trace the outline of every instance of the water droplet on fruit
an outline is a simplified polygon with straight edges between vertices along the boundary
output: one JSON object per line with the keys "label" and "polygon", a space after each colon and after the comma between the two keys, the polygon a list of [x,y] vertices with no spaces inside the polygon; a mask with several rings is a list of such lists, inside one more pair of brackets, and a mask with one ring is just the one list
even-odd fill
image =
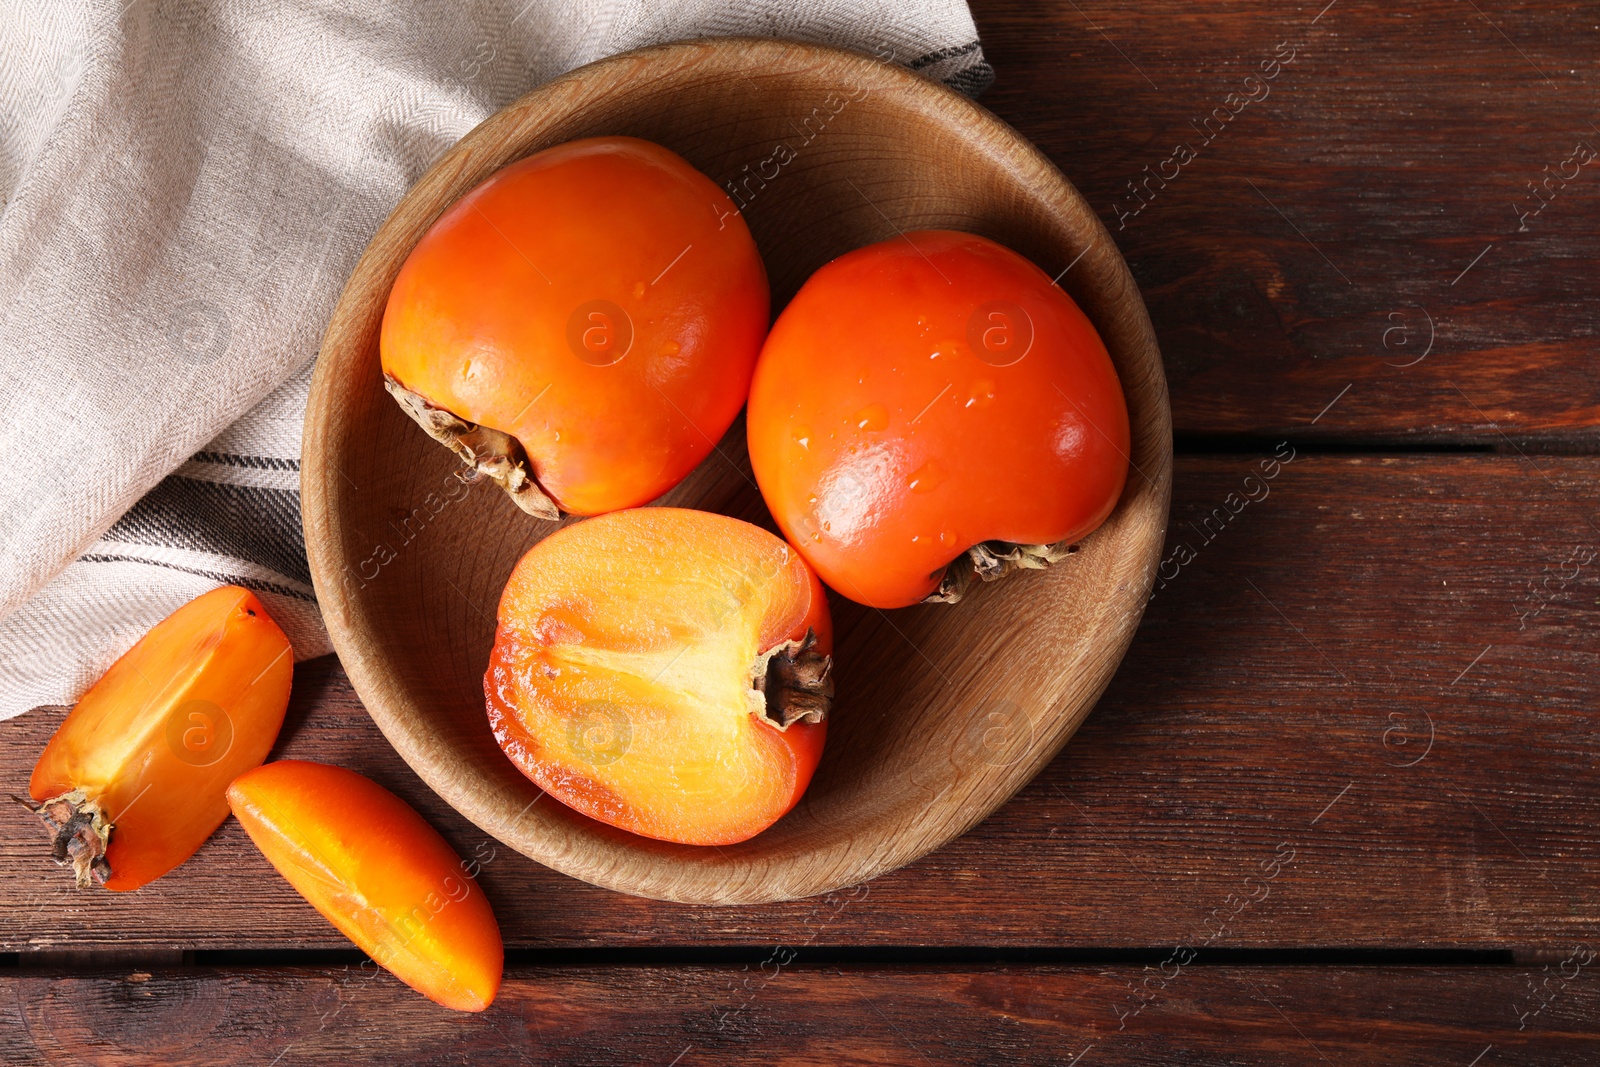
{"label": "water droplet on fruit", "polygon": [[988,379],[979,379],[972,384],[964,408],[986,408],[993,400],[995,396],[995,383]]}
{"label": "water droplet on fruit", "polygon": [[662,345],[660,351],[662,355],[670,357],[678,355],[681,349],[679,344],[675,341],[669,340]]}
{"label": "water droplet on fruit", "polygon": [[930,460],[907,477],[907,486],[911,491],[921,493],[929,492],[939,487],[946,480],[946,472],[934,461]]}
{"label": "water droplet on fruit", "polygon": [[793,440],[802,448],[809,449],[809,444],[811,433],[810,428],[802,424],[794,427],[792,431]]}
{"label": "water droplet on fruit", "polygon": [[850,420],[860,430],[868,432],[877,432],[886,428],[889,420],[888,411],[880,404],[870,404],[857,411]]}
{"label": "water droplet on fruit", "polygon": [[814,542],[820,542],[821,538],[821,532],[813,532],[811,537]]}
{"label": "water droplet on fruit", "polygon": [[644,296],[647,287],[645,282],[637,280],[632,289],[632,295],[634,299],[640,299]]}
{"label": "water droplet on fruit", "polygon": [[812,505],[816,505],[818,498],[814,495],[810,495],[807,499],[808,504]]}
{"label": "water droplet on fruit", "polygon": [[939,540],[942,545],[947,548],[955,547],[957,543],[957,535],[952,531],[946,530],[939,533]]}

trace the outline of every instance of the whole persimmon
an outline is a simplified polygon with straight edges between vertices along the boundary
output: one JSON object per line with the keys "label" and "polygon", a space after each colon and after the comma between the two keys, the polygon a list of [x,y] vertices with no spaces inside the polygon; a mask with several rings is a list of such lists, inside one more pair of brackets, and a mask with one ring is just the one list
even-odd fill
{"label": "whole persimmon", "polygon": [[921,231],[850,252],[825,265],[808,280],[774,324],[758,362],[749,402],[748,437],[753,469],[765,500],[783,533],[830,586],[849,598],[880,609],[959,599],[973,575],[989,580],[1019,568],[1039,568],[1056,561],[1110,515],[1122,491],[1129,462],[1129,421],[1122,389],[1104,344],[1082,310],[1033,263],[989,239],[955,231]]}
{"label": "whole persimmon", "polygon": [[428,230],[402,266],[388,298],[379,341],[386,386],[408,415],[470,465],[499,482],[526,512],[551,520],[563,511],[587,516],[646,503],[673,487],[710,452],[740,411],[768,321],[770,296],[764,266],[742,217],[724,192],[678,155],[656,144],[630,137],[598,137],[561,144],[509,165],[462,197]]}
{"label": "whole persimmon", "polygon": [[620,511],[563,528],[530,549],[514,570],[500,601],[497,633],[484,683],[491,730],[510,759],[548,794],[590,817],[644,836],[686,844],[725,845],[749,839],[796,805],[820,759],[832,693],[830,616],[822,586],[801,557],[776,536],[743,521],[704,512],[667,508]]}

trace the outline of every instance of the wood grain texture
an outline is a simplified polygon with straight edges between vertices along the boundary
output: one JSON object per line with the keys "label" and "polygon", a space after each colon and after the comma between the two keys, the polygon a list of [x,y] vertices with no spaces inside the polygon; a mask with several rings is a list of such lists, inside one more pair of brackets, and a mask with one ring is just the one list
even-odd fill
{"label": "wood grain texture", "polygon": [[0,1058],[15,1066],[64,1063],[129,1067],[227,1063],[338,1064],[377,1062],[416,1064],[615,1064],[905,1065],[1241,1065],[1297,1063],[1428,1064],[1487,1067],[1515,1064],[1592,1064],[1600,1050],[1600,984],[1586,969],[1476,968],[1468,970],[1168,967],[1160,968],[810,968],[773,963],[763,968],[561,968],[512,970],[495,1004],[482,1015],[453,1014],[423,999],[387,975],[359,969],[125,972],[76,977],[21,971],[0,977],[0,992],[14,1007],[0,1016]]}
{"label": "wood grain texture", "polygon": [[[1600,788],[1593,771],[1600,664],[1592,635],[1600,617],[1600,541],[1593,499],[1600,459],[1477,456],[1296,456],[1268,480],[1261,455],[1181,458],[1172,526],[1156,595],[1123,668],[1072,744],[1024,791],[976,830],[903,870],[833,896],[757,908],[705,909],[632,899],[561,876],[502,847],[447,808],[384,743],[330,659],[300,666],[280,754],[338,762],[372,776],[418,806],[464,856],[484,861],[482,881],[513,948],[658,945],[1326,946],[1532,948],[1559,951],[1600,940]],[[266,866],[231,819],[186,867],[133,895],[77,894],[47,860],[27,812],[0,805],[0,948],[134,944],[188,948],[338,946],[344,942]],[[54,721],[37,713],[14,721],[0,757],[0,792],[19,791]],[[1013,759],[1040,707],[1018,704],[982,721],[991,759]]]}
{"label": "wood grain texture", "polygon": [[[750,903],[798,898],[840,888],[902,865],[968,830],[1024,785],[1066,742],[1107,684],[1133,634],[1157,560],[1170,488],[1171,441],[1164,381],[1148,320],[1125,266],[1087,204],[1032,147],[961,96],[903,69],[859,54],[777,41],[723,40],[651,48],[591,65],[542,87],[501,111],[452,148],[396,207],[353,272],[324,340],[309,401],[303,455],[303,504],[311,569],[335,649],[385,736],[429,785],[485,832],[543,863],[596,884],[655,898],[708,903]],[[840,695],[830,714],[828,747],[803,799],[789,815],[751,841],[709,849],[636,838],[550,802],[502,756],[480,709],[495,606],[516,559],[556,524],[536,522],[491,492],[440,492],[459,462],[411,425],[381,388],[377,332],[392,280],[417,240],[448,205],[503,165],[556,143],[597,134],[637,135],[668,146],[712,177],[736,176],[797,134],[800,119],[830,99],[831,118],[743,208],[781,304],[812,270],[847,250],[924,228],[980,231],[1053,270],[1078,262],[1063,282],[1105,339],[1129,404],[1132,474],[1114,513],[1064,562],[1023,582],[987,583],[950,612],[928,607],[889,614],[834,600],[834,674]],[[764,513],[737,423],[715,454],[662,501],[760,520]],[[1002,762],[987,757],[988,715],[1024,703],[1036,705],[1035,728]]]}
{"label": "wood grain texture", "polygon": [[[1037,144],[1084,193],[1129,261],[1156,325],[1170,380],[1175,426],[1179,435],[1292,433],[1349,440],[1497,440],[1497,433],[1595,443],[1600,393],[1594,356],[1600,296],[1600,161],[1567,165],[1580,142],[1600,151],[1593,8],[1583,3],[1338,0],[1285,5],[1253,0],[1193,5],[1174,0],[1049,0],[1036,4],[974,0],[974,13],[997,79],[982,101]],[[1296,52],[1271,80],[1259,80],[1282,41]],[[1196,151],[1187,163],[1168,162],[1179,144]],[[1226,107],[1204,135],[1194,125]],[[1316,416],[1348,386],[1350,390],[1320,420]]]}

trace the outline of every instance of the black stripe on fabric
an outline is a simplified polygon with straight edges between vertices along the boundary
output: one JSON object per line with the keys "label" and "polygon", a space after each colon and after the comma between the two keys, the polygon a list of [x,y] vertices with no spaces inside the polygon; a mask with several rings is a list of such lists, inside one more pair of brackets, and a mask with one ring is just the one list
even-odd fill
{"label": "black stripe on fabric", "polygon": [[963,45],[947,47],[926,54],[905,64],[909,69],[916,70],[940,61],[962,55],[973,53],[980,49],[980,42],[975,40]]}
{"label": "black stripe on fabric", "polygon": [[980,95],[992,85],[996,76],[993,67],[982,59],[951,77],[945,79],[945,83],[958,92],[969,97],[975,98]]}
{"label": "black stripe on fabric", "polygon": [[195,454],[191,457],[194,461],[254,469],[263,469],[287,471],[300,471],[300,460],[275,457],[254,456],[229,453],[202,451]]}
{"label": "black stripe on fabric", "polygon": [[939,79],[951,88],[969,97],[977,97],[991,86],[995,78],[995,72],[982,54],[980,41],[975,40],[963,45],[953,46],[927,53],[906,64],[909,69],[921,71],[929,67],[962,57],[973,57],[960,70]]}
{"label": "black stripe on fabric", "polygon": [[298,491],[216,483],[170,475],[154,487],[105,533],[103,540],[121,543],[176,547],[249,561],[307,585],[311,583],[302,530]]}
{"label": "black stripe on fabric", "polygon": [[280,584],[243,576],[227,574],[222,572],[184,566],[173,563],[126,555],[98,553],[80,556],[77,562],[128,562],[160,567],[209,578],[227,585],[235,585],[261,592],[268,592],[316,604],[315,597],[298,590]]}

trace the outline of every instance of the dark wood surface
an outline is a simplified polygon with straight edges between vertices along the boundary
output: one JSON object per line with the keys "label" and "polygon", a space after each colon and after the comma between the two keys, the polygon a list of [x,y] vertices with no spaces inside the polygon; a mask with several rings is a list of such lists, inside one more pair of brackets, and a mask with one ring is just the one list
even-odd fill
{"label": "dark wood surface", "polygon": [[[1493,438],[1496,424],[1509,435],[1593,442],[1598,399],[1594,333],[1600,305],[1600,160],[1562,168],[1581,141],[1600,152],[1594,10],[1583,3],[1344,0],[1281,4],[1242,0],[1212,3],[977,0],[973,6],[997,79],[983,101],[1043,148],[1101,213],[1141,286],[1164,351],[1177,433],[1448,441]],[[1513,208],[1537,209],[1527,182],[1544,182],[1547,167],[1576,177],[1541,190],[1549,205],[1524,222]],[[1245,82],[1284,42],[1295,58],[1269,81]],[[1182,143],[1197,153],[1187,164],[1162,166]],[[1212,121],[1209,144],[1194,125],[1220,107],[1231,109]],[[1137,200],[1127,185],[1146,181],[1146,165],[1157,178]],[[1312,420],[1349,384],[1350,390],[1322,419]],[[1258,98],[1242,107],[1229,93]]]}
{"label": "dark wood surface", "polygon": [[[1600,611],[1600,549],[1589,519],[1600,460],[1576,457],[1298,454],[1264,482],[1258,454],[1186,457],[1178,464],[1168,567],[1125,665],[1085,727],[1038,779],[972,834],[908,868],[834,899],[748,908],[694,908],[629,898],[562,877],[496,844],[437,800],[382,741],[332,659],[302,665],[280,755],[336,761],[368,774],[416,804],[464,854],[485,860],[481,878],[513,946],[532,948],[635,945],[1159,946],[1559,949],[1593,937],[1600,914],[1600,785],[1595,776],[1597,654],[1592,632]],[[0,948],[136,943],[206,949],[341,945],[345,942],[281,882],[231,820],[182,871],[132,895],[77,894],[48,863],[25,810],[5,806],[0,824]],[[37,712],[14,722],[0,762],[0,788],[18,793],[56,718]],[[1015,750],[997,733],[996,759]],[[1228,513],[1250,491],[1263,498]]]}
{"label": "dark wood surface", "polygon": [[[19,1063],[359,1062],[377,1055],[413,1063],[1179,1063],[1593,1063],[1597,1058],[1594,954],[1600,947],[1600,729],[1600,535],[1595,324],[1600,318],[1600,158],[1582,167],[1518,233],[1528,182],[1560,168],[1580,140],[1600,150],[1592,6],[1433,0],[1396,7],[1366,0],[1298,5],[976,1],[975,14],[998,79],[984,101],[1047,152],[1100,210],[1142,287],[1166,355],[1181,454],[1161,584],[1123,669],[1080,733],[1038,779],[974,832],[907,869],[835,896],[764,909],[698,909],[626,898],[557,875],[497,845],[431,796],[379,737],[332,659],[301,665],[281,754],[331,760],[368,773],[416,804],[465,855],[475,856],[515,957],[501,1001],[485,1016],[458,1017],[359,967],[359,957],[267,868],[232,822],[178,873],[130,896],[73,893],[20,808],[0,814],[0,952],[16,952],[0,1023],[0,1060]],[[1126,185],[1201,136],[1190,127],[1234,92],[1288,41],[1296,57],[1134,216]],[[17,793],[56,719],[39,712],[7,725],[0,788]],[[996,759],[1030,726],[1024,715],[997,731]],[[1295,459],[1261,478],[1280,440]]]}
{"label": "dark wood surface", "polygon": [[368,1060],[379,1043],[389,1051],[383,1062],[413,1065],[495,1063],[678,1067],[724,1064],[998,1067],[1123,1065],[1438,1064],[1456,1067],[1503,1067],[1508,1064],[1591,1065],[1600,1019],[1596,979],[1574,959],[1564,968],[1308,968],[1158,967],[813,967],[758,963],[744,967],[553,967],[512,970],[494,1006],[479,1016],[441,1011],[384,974],[359,968],[126,970],[88,976],[26,971],[0,979],[0,994],[18,1006],[0,1021],[0,1058],[15,1066],[59,1063],[164,1067],[224,1063],[341,1065]]}

